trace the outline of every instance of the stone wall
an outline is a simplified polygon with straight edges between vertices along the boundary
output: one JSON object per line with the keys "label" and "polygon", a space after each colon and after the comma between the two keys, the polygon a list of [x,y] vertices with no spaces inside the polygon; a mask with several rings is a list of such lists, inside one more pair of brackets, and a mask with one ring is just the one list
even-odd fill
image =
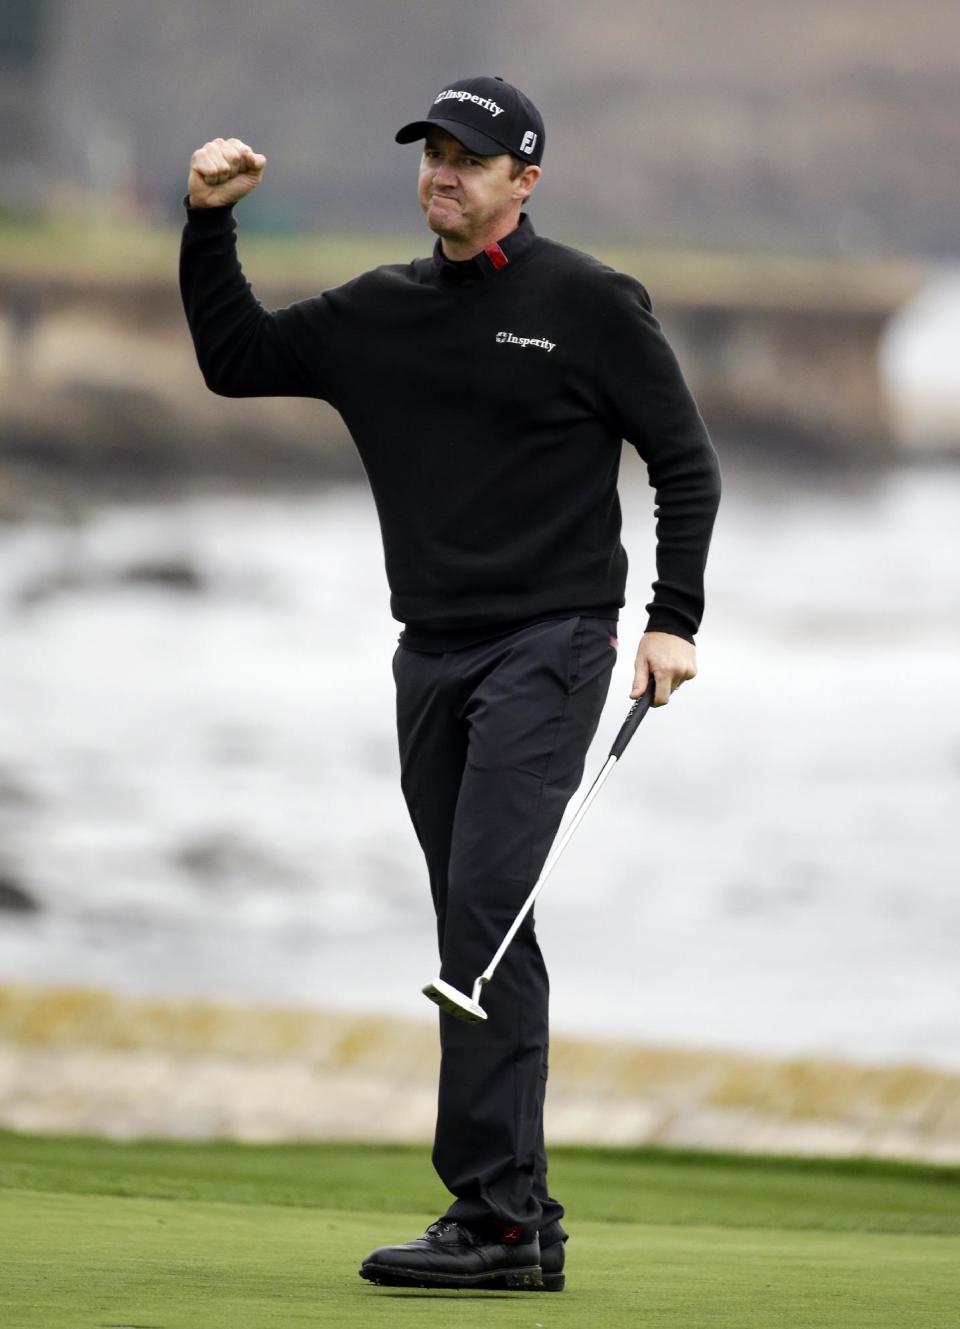
{"label": "stone wall", "polygon": [[[134,477],[187,479],[196,475],[319,477],[332,472],[361,476],[359,461],[333,408],[308,399],[223,399],[207,391],[197,366],[174,277],[98,276],[28,270],[0,273],[0,466],[31,467],[91,477],[129,472]],[[892,413],[879,372],[879,342],[888,320],[923,283],[921,267],[803,262],[753,263],[660,256],[642,276],[712,434],[762,437],[771,448],[798,443],[829,452],[890,452],[896,445]],[[262,281],[255,288],[265,307],[281,307],[311,292],[289,283]]]}

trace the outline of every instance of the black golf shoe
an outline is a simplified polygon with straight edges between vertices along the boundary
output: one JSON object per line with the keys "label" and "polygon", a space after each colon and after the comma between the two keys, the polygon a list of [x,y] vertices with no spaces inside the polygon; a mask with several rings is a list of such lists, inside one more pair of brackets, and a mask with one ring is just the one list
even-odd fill
{"label": "black golf shoe", "polygon": [[544,1291],[562,1291],[565,1284],[564,1266],[565,1262],[565,1244],[569,1236],[557,1222],[540,1231],[540,1261]]}
{"label": "black golf shoe", "polygon": [[379,1248],[366,1257],[359,1272],[360,1276],[376,1284],[394,1286],[528,1290],[544,1290],[540,1264],[540,1249],[537,1234],[525,1242],[519,1227],[509,1227],[490,1235],[449,1219],[441,1218],[429,1226],[422,1236],[405,1244]]}

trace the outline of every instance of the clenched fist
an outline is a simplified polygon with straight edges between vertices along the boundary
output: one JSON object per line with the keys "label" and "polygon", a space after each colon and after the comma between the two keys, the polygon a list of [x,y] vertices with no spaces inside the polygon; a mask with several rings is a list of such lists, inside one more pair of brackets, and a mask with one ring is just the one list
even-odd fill
{"label": "clenched fist", "polygon": [[267,159],[237,138],[217,138],[208,142],[194,152],[191,159],[188,187],[190,205],[196,207],[212,207],[229,205],[243,198],[259,184]]}

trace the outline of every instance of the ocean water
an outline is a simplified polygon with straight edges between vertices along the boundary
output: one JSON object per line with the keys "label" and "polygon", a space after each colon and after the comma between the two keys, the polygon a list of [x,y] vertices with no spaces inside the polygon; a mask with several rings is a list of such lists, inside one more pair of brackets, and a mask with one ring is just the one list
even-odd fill
{"label": "ocean water", "polygon": [[[172,503],[93,507],[67,524],[54,514],[0,527],[0,876],[29,894],[35,911],[0,910],[0,981],[91,984],[134,993],[196,994],[435,1017],[419,988],[436,974],[435,938],[425,871],[400,791],[390,662],[400,627],[390,618],[376,511],[364,486],[287,496],[197,495]],[[960,1066],[960,557],[960,468],[941,465],[823,473],[724,462],[725,493],[709,563],[698,677],[648,717],[572,840],[537,905],[537,930],[550,967],[554,1029],[665,1044]],[[624,540],[632,561],[613,685],[580,792],[592,781],[625,714],[653,565],[652,491],[629,449],[622,469]]]}

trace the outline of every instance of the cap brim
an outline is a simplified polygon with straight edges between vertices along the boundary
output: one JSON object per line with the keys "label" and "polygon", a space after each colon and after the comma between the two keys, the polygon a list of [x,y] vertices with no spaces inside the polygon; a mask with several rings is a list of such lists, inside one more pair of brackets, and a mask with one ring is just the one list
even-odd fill
{"label": "cap brim", "polygon": [[412,122],[404,126],[395,134],[395,141],[399,143],[408,143],[424,138],[431,128],[440,128],[455,138],[469,150],[479,155],[498,155],[507,153],[511,150],[504,145],[459,121],[446,119],[430,119]]}

